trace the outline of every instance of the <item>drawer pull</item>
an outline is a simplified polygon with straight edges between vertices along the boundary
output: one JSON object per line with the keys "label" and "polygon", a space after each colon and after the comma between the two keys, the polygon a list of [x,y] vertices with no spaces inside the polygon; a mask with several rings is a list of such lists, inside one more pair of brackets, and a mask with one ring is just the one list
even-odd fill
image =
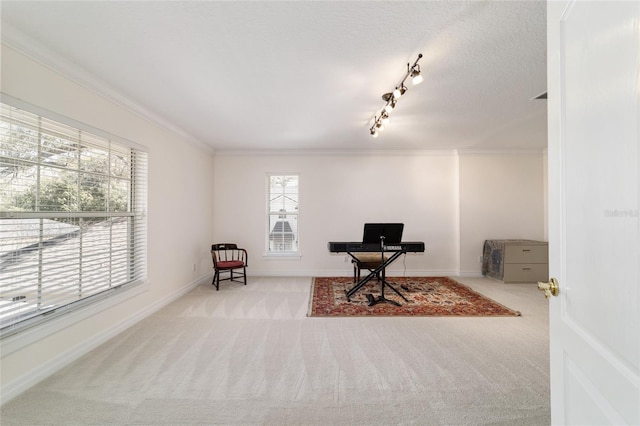
{"label": "drawer pull", "polygon": [[532,250],[528,249],[522,249],[523,252],[529,252]]}
{"label": "drawer pull", "polygon": [[524,271],[527,271],[532,269],[528,267],[527,267],[521,269]]}

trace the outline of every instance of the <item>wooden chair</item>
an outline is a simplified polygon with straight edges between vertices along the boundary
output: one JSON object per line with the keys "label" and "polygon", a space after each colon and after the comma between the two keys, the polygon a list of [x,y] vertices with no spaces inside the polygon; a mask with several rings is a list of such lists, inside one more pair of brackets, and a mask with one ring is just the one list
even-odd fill
{"label": "wooden chair", "polygon": [[[380,253],[359,253],[355,256],[357,259],[352,259],[354,270],[354,283],[359,282],[361,278],[361,269],[366,269],[372,271],[379,267],[382,263]],[[384,261],[388,260],[388,256],[384,255]],[[379,273],[377,278],[380,279]]]}
{"label": "wooden chair", "polygon": [[[247,285],[246,273],[246,269],[248,262],[248,258],[247,251],[242,248],[238,248],[236,243],[220,243],[211,245],[211,251],[214,269],[214,275],[212,285],[216,286],[218,292],[220,281],[227,280],[237,282],[243,282],[236,279],[243,278],[244,285]],[[225,278],[220,277],[221,273],[225,273],[229,272],[229,277]],[[233,271],[237,271],[235,276]]]}

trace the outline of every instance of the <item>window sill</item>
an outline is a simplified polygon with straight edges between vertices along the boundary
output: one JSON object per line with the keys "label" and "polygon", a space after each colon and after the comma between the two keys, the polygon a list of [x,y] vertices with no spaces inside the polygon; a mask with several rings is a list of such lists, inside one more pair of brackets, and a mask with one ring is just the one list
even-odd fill
{"label": "window sill", "polygon": [[300,260],[302,256],[300,253],[264,253],[263,255],[263,259],[266,260]]}
{"label": "window sill", "polygon": [[130,286],[120,292],[108,296],[98,300],[93,303],[88,303],[82,308],[70,311],[65,311],[65,314],[54,318],[36,323],[32,327],[27,327],[13,334],[3,337],[0,341],[3,356],[10,354],[34,343],[74,324],[120,304],[148,290],[150,283],[147,280]]}

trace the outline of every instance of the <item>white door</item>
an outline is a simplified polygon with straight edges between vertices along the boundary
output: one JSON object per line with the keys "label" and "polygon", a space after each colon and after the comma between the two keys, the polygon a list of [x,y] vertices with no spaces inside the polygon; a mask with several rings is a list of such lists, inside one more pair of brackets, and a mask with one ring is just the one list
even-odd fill
{"label": "white door", "polygon": [[571,3],[552,1],[548,3],[548,12],[549,219],[550,275],[559,281],[559,295],[550,299],[551,414],[553,424],[599,425],[640,424],[640,234],[639,230],[640,60],[640,2],[579,1]]}

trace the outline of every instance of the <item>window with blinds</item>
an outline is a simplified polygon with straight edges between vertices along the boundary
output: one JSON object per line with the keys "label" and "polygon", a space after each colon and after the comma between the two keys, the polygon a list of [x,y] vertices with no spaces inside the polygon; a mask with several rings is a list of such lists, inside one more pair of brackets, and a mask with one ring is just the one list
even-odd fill
{"label": "window with blinds", "polygon": [[65,313],[112,294],[119,289],[141,283],[146,279],[146,203],[147,155],[140,147],[87,126],[69,125],[31,112],[8,105],[3,102],[1,106],[0,135],[0,336],[5,337],[29,326]]}
{"label": "window with blinds", "polygon": [[279,175],[271,174],[267,176],[267,231],[266,240],[267,254],[298,254],[299,250],[298,229],[299,191],[299,176],[295,174]]}

